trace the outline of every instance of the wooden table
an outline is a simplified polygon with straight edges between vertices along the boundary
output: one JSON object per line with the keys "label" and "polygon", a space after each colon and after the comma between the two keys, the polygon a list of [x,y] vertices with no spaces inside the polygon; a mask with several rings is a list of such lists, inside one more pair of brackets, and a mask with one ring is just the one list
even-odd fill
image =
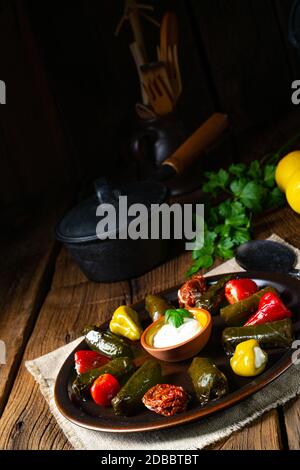
{"label": "wooden table", "polygon": [[[52,238],[50,230],[58,216],[57,211],[47,212],[45,216],[35,218],[32,227],[30,221],[25,221],[21,237],[2,250],[0,286],[0,338],[6,342],[8,351],[7,365],[0,367],[0,449],[71,449],[71,446],[51,415],[37,385],[24,366],[24,360],[32,359],[49,352],[77,338],[86,324],[105,321],[119,304],[129,304],[143,298],[147,292],[158,292],[183,281],[184,273],[190,262],[190,253],[185,253],[148,273],[134,280],[108,284],[98,284],[87,281],[65,250],[56,245]],[[214,449],[300,449],[300,398],[285,406],[269,412],[241,431],[212,447]],[[300,218],[287,207],[256,220],[255,229],[256,237],[263,238],[274,232],[296,246],[300,248]]]}

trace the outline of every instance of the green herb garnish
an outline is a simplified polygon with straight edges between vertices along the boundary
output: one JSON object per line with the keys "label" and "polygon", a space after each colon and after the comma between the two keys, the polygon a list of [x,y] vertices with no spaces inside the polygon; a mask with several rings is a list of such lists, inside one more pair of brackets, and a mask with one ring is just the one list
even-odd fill
{"label": "green herb garnish", "polygon": [[168,323],[176,328],[180,327],[184,322],[184,318],[192,318],[193,316],[188,310],[181,308],[177,309],[168,309],[165,313],[165,323]]}
{"label": "green herb garnish", "polygon": [[[265,210],[278,208],[283,206],[285,202],[285,196],[276,185],[275,178],[276,163],[300,140],[300,134],[297,134],[276,152],[264,156],[261,160],[252,161],[250,165],[242,163],[230,165],[227,170],[221,169],[216,172],[205,172],[206,180],[202,188],[204,192],[209,193],[212,197],[211,203],[205,205],[204,245],[199,249],[195,249],[192,254],[193,263],[185,275],[190,276],[202,268],[208,268],[212,266],[216,257],[228,259],[234,256],[234,250],[240,245],[251,239],[251,223],[253,215],[260,213]],[[223,195],[228,197],[217,205],[213,205],[214,199]]]}

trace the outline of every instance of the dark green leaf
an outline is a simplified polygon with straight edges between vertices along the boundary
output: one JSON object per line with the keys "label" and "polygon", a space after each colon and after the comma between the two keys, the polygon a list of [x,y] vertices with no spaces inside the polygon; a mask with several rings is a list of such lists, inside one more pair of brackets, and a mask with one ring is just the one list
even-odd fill
{"label": "dark green leaf", "polygon": [[165,323],[168,323],[172,325],[176,328],[180,327],[184,322],[184,318],[192,318],[192,315],[188,310],[184,309],[168,309],[165,313]]}
{"label": "dark green leaf", "polygon": [[245,164],[241,163],[237,164],[234,164],[230,165],[228,170],[229,170],[230,173],[238,177],[242,176],[242,174],[244,174],[247,168]]}
{"label": "dark green leaf", "polygon": [[197,262],[197,266],[199,266],[199,269],[202,268],[206,269],[212,266],[214,261],[212,255],[206,254],[199,258]]}
{"label": "dark green leaf", "polygon": [[239,215],[241,214],[245,214],[246,212],[245,207],[241,202],[237,201],[232,201],[230,205],[231,205],[231,216]]}
{"label": "dark green leaf", "polygon": [[282,193],[278,187],[275,187],[274,189],[267,194],[267,205],[265,205],[269,208],[279,208],[284,206],[285,202],[285,197],[284,193]]}
{"label": "dark green leaf", "polygon": [[217,233],[210,231],[206,230],[204,236],[204,243],[203,247],[199,249],[195,249],[192,254],[192,258],[195,260],[206,255],[212,255],[214,251],[214,242],[217,237]]}
{"label": "dark green leaf", "polygon": [[225,238],[227,239],[223,239],[218,243],[217,248],[218,257],[219,256],[223,258],[226,259],[233,257],[234,253],[232,249],[234,245],[234,242],[229,238]]}
{"label": "dark green leaf", "polygon": [[213,207],[209,209],[205,209],[205,217],[209,225],[209,226],[213,226],[217,224],[218,222],[218,209],[217,207]]}
{"label": "dark green leaf", "polygon": [[217,172],[206,172],[205,175],[208,179],[208,181],[203,185],[202,190],[207,193],[209,193],[216,194],[218,189],[224,189],[226,186],[229,180],[229,173],[223,169],[221,169]]}
{"label": "dark green leaf", "polygon": [[205,234],[205,245],[209,245],[213,244],[213,243],[217,237],[217,234],[213,231],[206,231]]}
{"label": "dark green leaf", "polygon": [[192,264],[192,266],[185,272],[185,276],[188,277],[189,277],[198,272],[199,270],[198,266],[194,264]]}
{"label": "dark green leaf", "polygon": [[231,229],[231,226],[229,225],[224,224],[222,225],[218,225],[215,229],[218,234],[222,237],[229,237]]}
{"label": "dark green leaf", "polygon": [[224,188],[227,184],[230,178],[228,172],[223,169],[220,169],[218,173],[218,175],[219,185]]}
{"label": "dark green leaf", "polygon": [[265,183],[267,187],[273,187],[275,184],[275,173],[276,169],[275,165],[265,165],[264,170],[264,183]]}
{"label": "dark green leaf", "polygon": [[230,200],[227,199],[227,200],[219,204],[218,209],[219,215],[225,219],[228,217],[230,217],[232,209]]}
{"label": "dark green leaf", "polygon": [[249,181],[244,187],[240,195],[240,200],[246,207],[254,212],[257,212],[261,210],[261,204],[264,192],[262,187],[261,186],[261,185],[256,182],[252,181]]}
{"label": "dark green leaf", "polygon": [[262,175],[262,172],[260,162],[257,160],[255,160],[251,162],[248,173],[248,176],[255,180],[260,179]]}
{"label": "dark green leaf", "polygon": [[230,187],[230,188],[232,192],[236,197],[240,197],[241,194],[243,190],[247,183],[247,180],[244,178],[240,178],[242,179],[236,179],[231,182]]}
{"label": "dark green leaf", "polygon": [[187,310],[183,308],[179,308],[175,310],[183,316],[183,317],[188,318],[192,318],[192,314]]}
{"label": "dark green leaf", "polygon": [[249,218],[245,215],[247,214],[239,214],[235,215],[226,219],[225,224],[234,227],[241,227],[245,226],[246,227],[249,221]]}
{"label": "dark green leaf", "polygon": [[241,230],[236,230],[233,234],[232,238],[234,241],[236,245],[240,245],[250,240],[251,238],[250,234],[248,230],[244,230],[240,229]]}
{"label": "dark green leaf", "polygon": [[202,268],[206,268],[210,267],[213,263],[213,259],[212,254],[210,254],[202,253],[198,255],[197,259],[195,259],[193,266],[195,268],[194,272],[196,272],[200,269]]}

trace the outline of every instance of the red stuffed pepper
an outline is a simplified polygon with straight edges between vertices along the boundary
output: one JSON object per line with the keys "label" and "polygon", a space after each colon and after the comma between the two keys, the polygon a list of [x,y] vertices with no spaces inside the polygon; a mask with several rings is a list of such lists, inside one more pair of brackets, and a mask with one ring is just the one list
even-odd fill
{"label": "red stuffed pepper", "polygon": [[281,300],[276,294],[271,292],[268,292],[262,296],[260,300],[257,312],[251,316],[244,326],[257,325],[282,320],[286,318],[290,318],[292,315],[291,311],[287,308]]}
{"label": "red stuffed pepper", "polygon": [[113,375],[109,374],[103,374],[96,379],[91,388],[91,395],[94,401],[97,405],[110,406],[112,398],[114,398],[120,390],[120,385],[117,379]]}
{"label": "red stuffed pepper", "polygon": [[78,374],[83,374],[87,372],[92,369],[98,368],[110,361],[108,358],[97,352],[89,350],[81,350],[76,352],[74,357],[75,361],[75,369]]}

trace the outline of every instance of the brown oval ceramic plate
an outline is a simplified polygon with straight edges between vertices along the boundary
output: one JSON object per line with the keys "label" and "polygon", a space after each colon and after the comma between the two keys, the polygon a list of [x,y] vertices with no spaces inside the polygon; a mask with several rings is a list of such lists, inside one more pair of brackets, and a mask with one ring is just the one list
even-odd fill
{"label": "brown oval ceramic plate", "polygon": [[[111,408],[99,407],[90,400],[84,401],[77,401],[72,397],[71,384],[75,377],[74,362],[74,352],[81,349],[88,349],[84,341],[72,352],[63,365],[58,375],[55,386],[55,398],[56,404],[61,413],[69,420],[78,425],[89,429],[110,432],[129,432],[150,431],[167,428],[188,423],[217,412],[233,405],[261,389],[276,378],[291,366],[292,349],[284,350],[269,351],[269,361],[267,371],[255,378],[244,378],[236,376],[230,368],[229,359],[225,355],[220,342],[222,330],[225,326],[219,316],[213,318],[214,323],[212,335],[201,355],[211,357],[217,365],[227,375],[229,386],[229,394],[223,398],[212,402],[204,406],[194,403],[183,413],[170,417],[164,417],[145,409],[136,415],[129,417],[123,417],[115,416]],[[289,276],[275,273],[250,273],[241,272],[238,277],[251,277],[261,288],[267,285],[274,286],[287,306],[292,310],[293,314],[295,337],[299,339],[300,319],[300,296],[299,281]],[[164,382],[182,385],[188,392],[192,392],[191,384],[186,372],[191,360],[178,363],[162,363]],[[144,307],[144,301],[133,306],[140,314],[145,327],[149,322]],[[161,293],[164,297],[171,301],[176,303],[178,286]],[[207,277],[209,284],[217,281],[222,275]],[[141,351],[140,361],[147,356]],[[108,322],[103,324],[103,329],[108,329]]]}

